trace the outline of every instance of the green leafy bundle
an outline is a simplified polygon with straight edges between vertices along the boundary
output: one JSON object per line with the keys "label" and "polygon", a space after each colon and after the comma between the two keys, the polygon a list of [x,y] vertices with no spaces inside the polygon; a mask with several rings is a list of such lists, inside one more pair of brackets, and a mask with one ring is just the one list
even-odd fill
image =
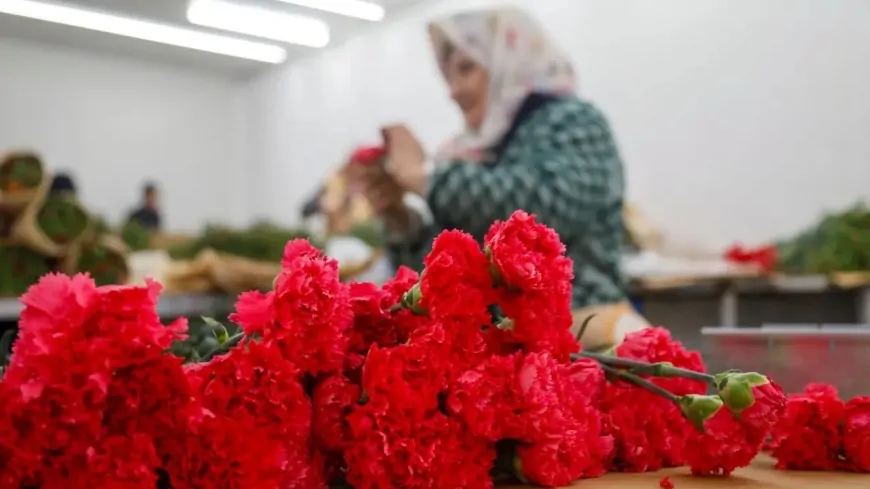
{"label": "green leafy bundle", "polygon": [[122,239],[131,251],[139,251],[148,249],[150,246],[150,233],[142,224],[134,220],[128,220],[123,226],[120,233]]}
{"label": "green leafy bundle", "polygon": [[45,201],[37,216],[38,226],[55,244],[65,245],[79,238],[86,230],[89,223],[89,216],[81,205],[74,199],[64,196],[49,196]]}
{"label": "green leafy bundle", "polygon": [[827,215],[811,228],[786,241],[778,244],[779,255],[778,270],[791,273],[824,274],[834,272],[870,271],[870,210],[866,205],[858,204],[844,211]]}
{"label": "green leafy bundle", "polygon": [[97,242],[83,246],[76,268],[78,272],[89,273],[98,286],[125,283],[129,272],[125,257],[115,249],[103,243]]}
{"label": "green leafy bundle", "polygon": [[192,259],[200,252],[206,249],[212,249],[219,252],[252,259],[274,262],[279,262],[282,258],[285,245],[290,240],[301,238],[311,238],[307,232],[298,230],[280,228],[269,224],[258,224],[247,229],[237,230],[215,226],[210,226],[198,237],[188,243],[172,247],[168,250],[172,259],[187,260]]}
{"label": "green leafy bundle", "polygon": [[38,187],[42,181],[43,177],[43,169],[42,164],[37,156],[30,154],[11,155],[0,167],[0,189],[4,192],[13,193],[25,190],[32,190]]}
{"label": "green leafy bundle", "polygon": [[0,296],[8,297],[21,295],[42,276],[52,271],[53,267],[48,258],[36,252],[21,246],[0,245]]}

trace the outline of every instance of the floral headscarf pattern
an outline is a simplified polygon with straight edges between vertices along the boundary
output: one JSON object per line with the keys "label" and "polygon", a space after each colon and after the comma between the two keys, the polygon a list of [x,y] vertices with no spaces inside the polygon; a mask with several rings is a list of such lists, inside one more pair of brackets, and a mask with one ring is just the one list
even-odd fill
{"label": "floral headscarf pattern", "polygon": [[538,22],[525,12],[511,7],[496,9],[464,12],[431,23],[429,27],[430,38],[436,54],[442,52],[445,44],[450,44],[478,62],[488,71],[490,79],[488,107],[483,124],[476,130],[468,128],[441,147],[435,157],[435,164],[457,160],[468,162],[483,162],[489,160],[485,150],[498,142],[510,128],[515,114],[526,97],[531,93],[566,94],[576,91],[575,73],[568,58],[547,38]]}

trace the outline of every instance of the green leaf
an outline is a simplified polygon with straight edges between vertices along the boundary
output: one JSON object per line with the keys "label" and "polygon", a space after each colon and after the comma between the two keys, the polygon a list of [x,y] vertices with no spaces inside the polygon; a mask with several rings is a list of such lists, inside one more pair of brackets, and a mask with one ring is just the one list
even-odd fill
{"label": "green leaf", "polygon": [[206,325],[210,327],[212,332],[217,340],[219,345],[223,345],[227,342],[229,338],[229,334],[226,328],[223,324],[216,320],[210,317],[201,316]]}

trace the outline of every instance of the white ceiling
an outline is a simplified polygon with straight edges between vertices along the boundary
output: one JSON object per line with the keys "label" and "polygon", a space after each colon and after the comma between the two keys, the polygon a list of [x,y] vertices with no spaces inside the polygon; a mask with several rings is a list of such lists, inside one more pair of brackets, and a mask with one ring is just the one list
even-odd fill
{"label": "white ceiling", "polygon": [[[233,76],[247,76],[271,65],[165,45],[8,15],[0,14],[0,43],[4,37],[63,46],[124,57],[131,57],[175,64],[212,71]],[[186,9],[188,0],[63,0],[64,4],[116,14],[220,33],[237,37],[245,37],[238,34],[192,26],[186,21]],[[375,23],[320,11],[297,7],[275,0],[234,0],[240,3],[258,5],[293,13],[298,13],[321,18],[329,23],[331,31],[330,47],[340,44],[362,30],[377,27]],[[383,5],[386,10],[385,22],[404,9],[431,0],[369,0]],[[289,64],[295,59],[317,53],[318,49],[286,44]]]}

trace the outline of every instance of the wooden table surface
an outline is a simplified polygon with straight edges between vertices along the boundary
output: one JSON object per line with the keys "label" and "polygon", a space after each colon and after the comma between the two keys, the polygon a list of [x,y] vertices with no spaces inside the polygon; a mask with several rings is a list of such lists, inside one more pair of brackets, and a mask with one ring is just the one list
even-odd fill
{"label": "wooden table surface", "polygon": [[[711,478],[691,476],[687,468],[668,469],[653,473],[635,474],[609,474],[600,478],[577,481],[571,487],[587,489],[657,489],[662,478],[668,476],[675,489],[759,489],[763,488],[790,489],[870,489],[870,474],[857,474],[837,472],[811,472],[783,471],[773,469],[773,461],[766,457],[760,457],[752,466],[735,471],[730,478]],[[530,486],[505,486],[500,489],[528,489]]]}

